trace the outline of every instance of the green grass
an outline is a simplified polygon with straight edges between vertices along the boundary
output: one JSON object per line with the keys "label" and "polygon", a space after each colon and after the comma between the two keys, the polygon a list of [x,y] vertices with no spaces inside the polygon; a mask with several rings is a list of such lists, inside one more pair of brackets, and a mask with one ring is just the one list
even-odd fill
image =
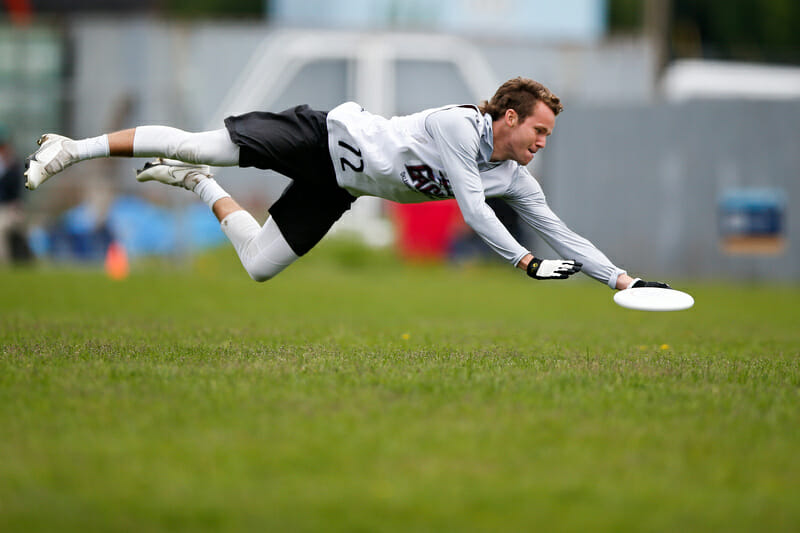
{"label": "green grass", "polygon": [[230,249],[197,259],[193,265],[134,264],[131,278],[115,283],[93,269],[0,270],[0,531],[219,531],[798,531],[800,522],[800,287],[679,284],[696,296],[696,307],[680,313],[637,313],[614,306],[609,289],[591,281],[535,282],[507,267],[402,267],[389,257],[329,244],[266,284],[250,282]]}

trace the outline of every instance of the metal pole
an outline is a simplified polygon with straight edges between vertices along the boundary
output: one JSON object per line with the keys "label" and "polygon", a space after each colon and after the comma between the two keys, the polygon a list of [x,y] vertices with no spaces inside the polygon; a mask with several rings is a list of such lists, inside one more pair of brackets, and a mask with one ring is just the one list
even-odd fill
{"label": "metal pole", "polygon": [[670,47],[671,7],[671,0],[645,0],[644,7],[644,31],[646,36],[651,42],[655,51],[656,79],[660,78],[669,61]]}

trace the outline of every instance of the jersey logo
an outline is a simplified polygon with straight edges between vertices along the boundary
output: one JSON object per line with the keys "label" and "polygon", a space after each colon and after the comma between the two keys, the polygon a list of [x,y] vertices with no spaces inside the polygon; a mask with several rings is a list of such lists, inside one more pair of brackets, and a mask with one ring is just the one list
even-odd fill
{"label": "jersey logo", "polygon": [[423,164],[405,166],[407,172],[402,173],[403,180],[406,185],[432,198],[438,199],[454,197],[451,185],[448,179],[440,172],[438,177],[430,166]]}

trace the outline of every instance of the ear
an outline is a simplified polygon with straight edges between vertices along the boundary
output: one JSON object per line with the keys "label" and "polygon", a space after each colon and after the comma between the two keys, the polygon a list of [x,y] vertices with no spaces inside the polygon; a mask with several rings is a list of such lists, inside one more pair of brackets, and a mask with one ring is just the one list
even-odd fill
{"label": "ear", "polygon": [[504,117],[506,124],[510,127],[515,126],[518,120],[518,116],[517,112],[513,109],[507,109],[505,112]]}

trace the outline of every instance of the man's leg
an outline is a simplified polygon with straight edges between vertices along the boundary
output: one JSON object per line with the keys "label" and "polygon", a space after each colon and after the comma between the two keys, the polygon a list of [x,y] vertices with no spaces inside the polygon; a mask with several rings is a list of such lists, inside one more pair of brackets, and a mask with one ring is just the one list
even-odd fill
{"label": "man's leg", "polygon": [[[149,163],[136,175],[139,181],[155,181],[185,188],[195,193],[209,206],[219,222],[223,232],[232,244],[243,266],[252,279],[259,282],[268,281],[298,259],[272,218],[268,219],[263,227],[226,192],[213,178],[208,167],[204,163],[225,166],[234,158],[238,161],[238,146],[235,152],[226,148],[224,140],[229,140],[227,129],[194,134],[189,138],[163,127],[146,126],[137,128],[134,136],[130,130],[109,134],[109,144],[113,155],[125,155],[131,149],[135,155],[163,155],[192,163],[192,165],[183,165],[161,160]],[[161,152],[163,146],[170,146],[166,152]]]}
{"label": "man's leg", "polygon": [[256,281],[267,281],[298,258],[271,218],[262,228],[252,216],[241,208],[214,180],[207,165],[224,166],[236,166],[239,162],[239,147],[232,142],[226,129],[197,133],[191,133],[165,126],[141,126],[91,138],[76,140],[52,134],[46,134],[40,140],[40,149],[29,157],[25,174],[27,178],[26,187],[33,190],[50,177],[77,162],[98,157],[162,157],[188,162],[192,165],[172,165],[161,162],[152,163],[137,174],[139,181],[155,180],[168,184],[183,187],[198,194],[216,215],[224,232],[232,243],[249,275]]}
{"label": "man's leg", "polygon": [[286,240],[272,217],[268,218],[263,227],[246,211],[239,206],[232,198],[228,197],[217,201],[212,209],[220,222],[223,231],[233,245],[242,264],[247,272],[253,280],[260,282],[266,281],[274,277],[298,258]]}
{"label": "man's leg", "polygon": [[273,219],[269,218],[263,227],[246,211],[212,178],[208,166],[194,165],[175,165],[156,163],[142,169],[136,177],[141,181],[158,181],[166,184],[183,187],[197,194],[210,208],[220,223],[223,232],[233,245],[245,269],[253,280],[261,282],[271,279],[298,258],[284,237]]}
{"label": "man's leg", "polygon": [[134,151],[134,147],[133,149],[136,128],[132,128],[129,129],[107,134],[107,140],[109,147],[109,155],[113,157],[133,157]]}
{"label": "man's leg", "polygon": [[26,163],[26,188],[33,190],[54,175],[77,162],[100,157],[163,157],[192,163],[219,166],[236,166],[239,162],[239,147],[234,144],[225,128],[206,132],[192,133],[166,126],[142,126],[135,128],[90,138],[77,140],[53,134],[46,134],[39,139],[40,148],[29,157]]}
{"label": "man's leg", "polygon": [[268,281],[299,258],[283,236],[271,216],[262,227],[249,212],[245,210],[210,177],[199,181],[194,190],[211,207],[212,211],[220,223],[222,231],[233,245],[243,266],[252,279],[259,282]]}

